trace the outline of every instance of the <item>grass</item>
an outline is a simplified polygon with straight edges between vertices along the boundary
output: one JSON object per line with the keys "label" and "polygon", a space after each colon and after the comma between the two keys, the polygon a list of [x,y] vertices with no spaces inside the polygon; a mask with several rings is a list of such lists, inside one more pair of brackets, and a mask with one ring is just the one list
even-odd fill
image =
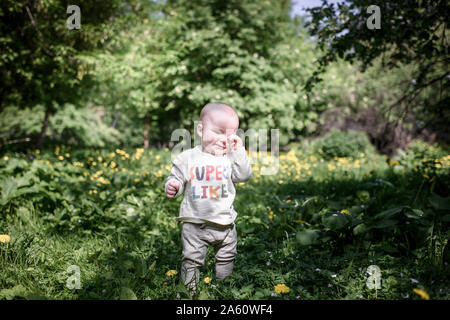
{"label": "grass", "polygon": [[[168,199],[164,196],[163,183],[170,169],[170,152],[166,149],[101,150],[77,149],[62,145],[25,154],[9,152],[0,159],[1,198],[0,205],[0,234],[10,235],[11,242],[0,243],[0,299],[251,299],[422,299],[413,289],[422,289],[433,299],[450,299],[447,243],[449,234],[449,170],[450,155],[437,145],[418,148],[394,160],[372,153],[323,160],[308,144],[293,145],[292,151],[280,155],[278,173],[271,175],[260,174],[265,161],[253,163],[254,174],[249,182],[237,185],[236,209],[239,214],[236,222],[238,233],[238,254],[232,276],[222,282],[216,281],[214,275],[214,253],[209,251],[200,277],[213,279],[208,283],[202,281],[197,295],[190,297],[187,291],[179,282],[179,272],[181,253],[181,226],[174,221],[182,198]],[[368,268],[372,265],[379,266],[381,273],[381,287],[377,290],[368,288]],[[67,271],[71,265],[79,268],[80,289],[69,289],[76,274]]]}

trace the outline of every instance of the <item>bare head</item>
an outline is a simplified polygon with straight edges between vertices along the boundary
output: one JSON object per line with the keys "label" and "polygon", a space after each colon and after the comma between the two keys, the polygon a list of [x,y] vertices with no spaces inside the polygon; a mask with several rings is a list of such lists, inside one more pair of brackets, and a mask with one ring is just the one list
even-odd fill
{"label": "bare head", "polygon": [[221,115],[217,113],[221,113],[227,117],[230,118],[236,122],[237,122],[237,126],[239,125],[239,121],[236,111],[228,105],[224,103],[218,102],[213,102],[206,104],[202,109],[200,115],[200,120],[203,122],[206,117],[216,116],[220,116]]}
{"label": "bare head", "polygon": [[214,153],[219,153],[218,148],[223,150],[226,149],[228,136],[235,134],[239,126],[239,119],[236,112],[227,104],[219,102],[211,102],[204,106],[200,114],[201,123],[197,126],[197,132],[202,139],[202,143],[204,150]]}

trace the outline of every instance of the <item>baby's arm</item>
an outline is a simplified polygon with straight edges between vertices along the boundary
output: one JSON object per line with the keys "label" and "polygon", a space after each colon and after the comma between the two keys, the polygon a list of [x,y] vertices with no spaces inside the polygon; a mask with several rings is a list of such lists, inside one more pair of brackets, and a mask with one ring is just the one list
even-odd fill
{"label": "baby's arm", "polygon": [[185,180],[183,170],[182,162],[179,156],[174,159],[172,169],[166,181],[165,188],[166,195],[168,198],[172,198],[176,197],[182,193],[184,189]]}
{"label": "baby's arm", "polygon": [[250,160],[247,155],[241,139],[236,135],[230,136],[231,144],[231,152],[229,153],[229,157],[231,161],[232,165],[232,171],[231,178],[233,182],[244,182],[248,180],[251,176],[252,172],[250,164]]}

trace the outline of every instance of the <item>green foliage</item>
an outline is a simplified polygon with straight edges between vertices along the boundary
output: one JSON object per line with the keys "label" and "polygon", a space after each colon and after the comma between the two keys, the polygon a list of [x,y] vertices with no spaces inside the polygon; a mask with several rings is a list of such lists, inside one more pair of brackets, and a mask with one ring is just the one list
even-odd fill
{"label": "green foliage", "polygon": [[[48,133],[53,143],[62,142],[82,146],[91,146],[102,147],[108,145],[119,144],[121,138],[125,137],[129,139],[131,135],[124,133],[122,137],[117,130],[108,126],[106,122],[102,121],[100,116],[105,111],[101,108],[95,109],[91,107],[77,108],[74,105],[68,104],[62,108],[58,108],[54,115],[49,121]],[[0,114],[0,123],[1,129],[0,133],[6,143],[11,139],[26,137],[31,137],[40,132],[45,110],[45,106],[39,105],[32,108],[21,109],[16,107],[6,107]]]}
{"label": "green foliage", "polygon": [[[62,140],[70,144],[78,144],[84,146],[105,147],[103,146],[118,144],[119,132],[102,121],[101,120],[99,115],[94,113],[93,109],[86,108],[78,109],[73,105],[68,105],[54,115],[50,121],[50,128],[54,134],[62,138]],[[99,113],[105,112],[100,108],[96,110]]]}
{"label": "green foliage", "polygon": [[[198,295],[191,297],[185,287],[179,284],[179,274],[170,276],[166,274],[168,270],[179,270],[181,249],[179,237],[180,227],[173,219],[178,214],[181,198],[165,199],[163,185],[170,168],[170,154],[169,150],[119,149],[85,149],[62,145],[29,153],[30,160],[19,154],[9,153],[0,157],[0,233],[11,235],[11,243],[0,243],[0,299],[204,299],[415,299],[414,288],[424,288],[432,299],[446,299],[448,295],[448,252],[449,220],[448,168],[450,164],[448,155],[440,157],[429,177],[423,177],[419,169],[422,163],[406,156],[395,161],[379,155],[366,155],[357,159],[348,157],[321,161],[313,146],[306,142],[281,155],[279,172],[272,176],[261,176],[260,166],[255,163],[252,177],[246,184],[237,184],[236,210],[239,214],[236,223],[238,234],[238,254],[233,274],[224,282],[217,282],[214,277],[214,252],[210,250],[201,275],[212,279],[210,284],[200,283]],[[368,265],[378,265],[382,272],[382,288],[376,292],[366,287]],[[66,287],[67,267],[75,264],[81,268],[81,290],[71,290]],[[290,288],[289,294],[275,293],[274,287],[282,282]],[[421,284],[412,283],[410,279],[417,279]]]}
{"label": "green foliage", "polygon": [[367,136],[364,132],[351,130],[347,132],[336,130],[331,130],[322,137],[317,139],[314,143],[314,147],[318,155],[326,159],[331,159],[335,157],[348,157],[361,158],[361,153],[368,154],[374,153],[374,148],[369,141]]}
{"label": "green foliage", "polygon": [[[321,6],[308,9],[313,17],[308,24],[311,34],[317,37],[318,47],[323,50],[315,71],[308,81],[307,88],[311,89],[316,84],[327,67],[340,59],[358,64],[363,71],[374,65],[381,64],[383,71],[395,69],[395,74],[402,76],[402,70],[407,66],[409,70],[405,80],[397,83],[396,88],[402,91],[394,100],[387,111],[396,110],[403,115],[414,108],[412,115],[422,119],[422,125],[442,132],[444,138],[448,133],[448,123],[450,116],[447,108],[449,99],[448,93],[449,79],[447,36],[449,30],[447,22],[448,6],[446,1],[420,1],[410,0],[393,3],[382,1],[360,0],[352,0],[335,3],[323,2]],[[375,4],[380,10],[380,29],[369,30],[366,23],[372,13],[367,13],[367,9]]]}
{"label": "green foliage", "polygon": [[[181,127],[190,128],[199,116],[199,110],[209,101],[222,101],[231,105],[237,110],[242,129],[279,128],[281,132],[281,144],[286,144],[293,135],[293,129],[303,129],[302,123],[290,121],[296,116],[295,104],[298,97],[292,84],[278,65],[287,60],[287,50],[282,50],[282,45],[290,44],[293,50],[305,50],[308,46],[299,40],[294,40],[294,27],[286,24],[288,7],[278,1],[269,1],[261,2],[248,0],[236,2],[210,1],[178,1],[167,8],[168,20],[171,24],[176,26],[168,39],[162,66],[162,81],[158,83],[158,91],[162,93],[159,103],[171,116],[161,119],[160,126],[172,130],[175,124]],[[284,36],[289,30],[290,36],[286,42],[282,41]],[[163,132],[166,137],[170,132]]]}

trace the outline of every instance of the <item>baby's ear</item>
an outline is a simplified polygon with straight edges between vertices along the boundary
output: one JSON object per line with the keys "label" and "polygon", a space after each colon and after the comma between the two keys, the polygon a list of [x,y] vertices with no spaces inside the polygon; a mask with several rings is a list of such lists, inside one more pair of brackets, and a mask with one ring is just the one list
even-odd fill
{"label": "baby's ear", "polygon": [[197,128],[197,134],[201,137],[202,137],[202,133],[203,127],[202,123],[198,123]]}

